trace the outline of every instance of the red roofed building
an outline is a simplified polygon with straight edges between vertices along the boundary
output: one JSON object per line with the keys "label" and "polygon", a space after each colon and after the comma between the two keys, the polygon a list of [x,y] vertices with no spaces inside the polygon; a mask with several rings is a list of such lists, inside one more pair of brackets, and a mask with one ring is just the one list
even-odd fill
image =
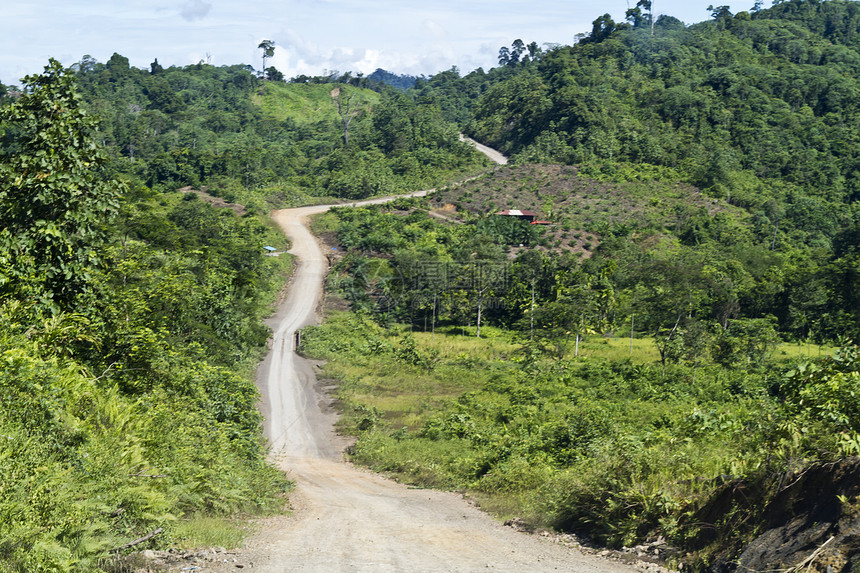
{"label": "red roofed building", "polygon": [[536,214],[530,211],[526,210],[505,210],[494,213],[495,215],[504,216],[510,216],[514,217],[531,222],[537,218]]}

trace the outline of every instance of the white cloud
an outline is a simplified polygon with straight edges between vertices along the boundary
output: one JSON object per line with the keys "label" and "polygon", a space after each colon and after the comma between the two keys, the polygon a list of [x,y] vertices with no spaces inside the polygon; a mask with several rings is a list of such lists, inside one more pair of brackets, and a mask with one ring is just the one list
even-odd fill
{"label": "white cloud", "polygon": [[428,19],[423,21],[422,26],[422,31],[424,35],[428,36],[432,39],[438,41],[446,40],[450,37],[448,31],[442,26],[436,22]]}
{"label": "white cloud", "polygon": [[380,53],[378,50],[368,49],[364,51],[362,59],[355,63],[355,69],[366,74],[372,73],[374,71],[379,67],[380,57]]}
{"label": "white cloud", "polygon": [[[516,0],[301,0],[139,0],[43,0],[38,3],[12,2],[0,20],[0,81],[15,82],[25,74],[40,73],[50,56],[70,65],[87,53],[104,63],[115,51],[127,57],[135,67],[147,67],[155,57],[165,66],[194,64],[211,51],[214,65],[249,64],[259,68],[261,61],[256,47],[263,38],[275,40],[277,47],[272,63],[288,77],[298,74],[320,75],[324,70],[372,72],[378,66],[395,73],[432,74],[455,65],[464,73],[480,67],[495,66],[499,47],[519,38],[540,43],[571,43],[576,33],[590,30],[591,22],[605,11],[622,20],[628,0],[612,0],[599,5],[583,0],[547,0],[535,5]],[[671,14],[687,23],[707,19],[706,0],[663,0],[655,3],[656,12]],[[730,2],[733,11],[747,9],[752,1]]]}
{"label": "white cloud", "polygon": [[201,19],[208,15],[212,7],[211,3],[200,0],[190,0],[184,4],[181,11],[182,18],[188,21],[192,21]]}

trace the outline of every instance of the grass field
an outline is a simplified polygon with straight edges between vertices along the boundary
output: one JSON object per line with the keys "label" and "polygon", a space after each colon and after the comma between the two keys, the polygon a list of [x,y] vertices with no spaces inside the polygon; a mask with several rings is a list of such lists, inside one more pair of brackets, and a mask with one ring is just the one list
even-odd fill
{"label": "grass field", "polygon": [[[274,82],[266,82],[262,89],[262,93],[257,93],[253,100],[261,109],[268,118],[278,121],[284,121],[288,119],[301,123],[306,123],[328,118],[334,121],[338,119],[336,108],[332,99],[332,92],[337,86],[333,84],[306,84]],[[355,88],[349,88],[349,96],[354,95],[357,109],[366,109],[379,102],[380,98],[379,94],[370,90]]]}
{"label": "grass field", "polygon": [[[522,347],[524,340],[516,340],[512,334],[501,329],[482,326],[482,338],[474,337],[474,328],[464,330],[462,327],[442,327],[436,329],[436,335],[420,331],[412,333],[422,346],[437,349],[446,360],[461,354],[488,360],[514,355]],[[586,335],[579,342],[579,358],[586,359],[591,357],[609,360],[629,360],[636,364],[654,364],[660,362],[660,356],[653,339],[637,336],[632,339],[625,336]],[[796,343],[784,343],[779,344],[773,351],[772,358],[777,361],[801,358],[819,358],[830,355],[835,351],[835,347],[804,342]],[[574,351],[572,346],[566,358],[573,358]]]}
{"label": "grass field", "polygon": [[383,327],[365,315],[334,310],[324,325],[305,330],[302,352],[326,360],[325,373],[336,382],[342,432],[358,437],[351,454],[354,461],[414,486],[461,490],[501,518],[520,517],[533,527],[553,527],[584,532],[603,543],[628,546],[659,535],[682,545],[697,535],[700,525],[687,522],[716,493],[725,478],[758,480],[795,467],[814,452],[823,457],[838,455],[838,437],[814,415],[796,414],[783,395],[794,361],[831,354],[835,349],[809,344],[779,344],[761,364],[735,364],[727,368],[707,361],[697,366],[669,363],[664,369],[652,338],[586,336],[580,343],[580,356],[548,354],[513,332],[482,326],[482,338],[475,337],[473,329],[444,326],[433,332],[413,331],[402,325]]}
{"label": "grass field", "polygon": [[[416,431],[448,404],[469,393],[480,392],[495,381],[516,376],[527,360],[526,341],[503,329],[483,326],[481,338],[475,337],[473,330],[456,327],[438,327],[435,332],[410,331],[406,326],[396,325],[384,330],[365,318],[362,323],[362,338],[371,338],[371,343],[355,340],[353,315],[336,311],[325,326],[326,340],[319,341],[312,335],[306,353],[332,359],[325,367],[326,374],[340,382],[339,397],[346,411],[360,411],[358,418],[367,415],[382,422],[389,428]],[[579,347],[579,356],[574,357],[572,347],[562,361],[542,359],[543,368],[552,369],[552,363],[565,372],[575,367],[591,368],[588,364],[624,363],[657,369],[661,361],[653,339],[646,338],[608,337],[595,335],[583,337]],[[774,364],[799,358],[816,358],[830,354],[836,349],[812,344],[782,343],[772,352]],[[403,360],[392,360],[392,356],[402,356],[404,346],[415,345],[413,364],[405,365]],[[346,416],[342,428],[348,432],[357,432],[362,421]],[[648,404],[640,402],[635,406],[643,414],[650,410]],[[704,389],[709,383],[701,382],[699,392],[711,395],[716,391]],[[321,350],[337,338],[333,352]]]}

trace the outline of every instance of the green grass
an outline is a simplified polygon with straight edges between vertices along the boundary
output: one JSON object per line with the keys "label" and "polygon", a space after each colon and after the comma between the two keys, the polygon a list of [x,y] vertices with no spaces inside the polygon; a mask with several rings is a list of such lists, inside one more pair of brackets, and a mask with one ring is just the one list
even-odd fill
{"label": "green grass", "polygon": [[[330,355],[333,360],[324,367],[328,376],[341,381],[339,396],[346,405],[360,405],[379,411],[381,420],[390,428],[417,430],[441,408],[466,393],[482,391],[492,379],[508,376],[522,366],[524,341],[515,339],[512,333],[493,327],[482,327],[482,338],[474,337],[474,328],[466,329],[448,326],[436,328],[436,332],[412,332],[401,326],[386,332],[379,329],[377,333],[391,350],[398,348],[404,336],[412,336],[422,352],[435,356],[433,369],[412,368],[392,360],[390,354]],[[653,338],[608,337],[593,335],[581,338],[578,357],[574,357],[574,349],[572,341],[565,358],[573,363],[587,364],[594,360],[612,363],[628,361],[635,365],[656,367],[661,361]],[[832,352],[834,348],[809,344],[802,345],[782,343],[773,351],[773,359],[778,362],[801,357],[818,357]],[[349,336],[350,314],[337,312],[331,316],[327,328],[335,329],[337,337]],[[650,404],[638,402],[635,407],[642,419],[657,419],[664,413],[662,405],[649,416]],[[704,393],[714,393],[701,383],[698,389]]]}
{"label": "green grass", "polygon": [[[634,338],[631,342],[630,338],[620,337],[586,336],[580,342],[580,356],[584,358],[592,357],[615,361],[629,359],[635,364],[651,364],[659,362],[660,356],[653,339],[649,338]],[[784,361],[800,358],[805,359],[814,359],[832,355],[836,348],[832,346],[809,343],[781,343],[773,350],[773,360]]]}
{"label": "green grass", "polygon": [[358,436],[352,457],[358,463],[415,486],[462,490],[500,518],[520,517],[533,527],[555,527],[582,531],[609,545],[631,545],[658,534],[681,545],[692,530],[683,521],[712,496],[724,475],[755,478],[815,450],[829,447],[827,440],[803,444],[792,429],[803,421],[794,420],[773,391],[773,376],[782,376],[783,363],[800,357],[825,355],[834,349],[815,345],[780,344],[765,363],[725,368],[705,361],[699,368],[669,363],[663,370],[652,338],[633,338],[619,337],[587,336],[580,343],[580,357],[573,358],[572,345],[565,358],[525,351],[522,336],[497,328],[482,328],[483,338],[474,337],[474,328],[438,327],[435,332],[411,332],[402,325],[384,329],[367,317],[335,311],[324,325],[306,331],[304,352],[329,359],[324,371],[339,382],[337,393],[343,413],[341,431]]}
{"label": "green grass", "polygon": [[195,515],[176,521],[171,527],[171,532],[175,546],[180,549],[195,549],[203,547],[223,547],[227,549],[238,548],[250,534],[254,533],[255,529],[252,521],[238,518],[214,517],[199,515]]}
{"label": "green grass", "polygon": [[[289,119],[301,123],[306,123],[324,120],[334,120],[338,119],[336,108],[332,99],[332,92],[339,85],[331,84],[290,84],[275,82],[266,82],[262,90],[263,94],[256,94],[253,100],[262,110],[268,118],[278,121],[283,121]],[[355,95],[358,109],[367,109],[380,101],[380,95],[370,90],[348,87],[348,94]]]}
{"label": "green grass", "polygon": [[310,220],[310,230],[317,236],[326,232],[336,232],[339,227],[339,220],[337,216],[329,210],[327,212],[315,215]]}
{"label": "green grass", "polygon": [[653,340],[649,338],[626,338],[616,337],[608,338],[600,336],[586,336],[580,342],[580,358],[597,357],[613,361],[630,359],[634,364],[645,364],[658,362],[660,358],[659,353]]}
{"label": "green grass", "polygon": [[827,356],[832,356],[837,349],[836,347],[828,345],[821,345],[805,342],[798,343],[783,343],[778,346],[775,352],[775,358],[779,360],[802,359],[814,359],[823,358]]}

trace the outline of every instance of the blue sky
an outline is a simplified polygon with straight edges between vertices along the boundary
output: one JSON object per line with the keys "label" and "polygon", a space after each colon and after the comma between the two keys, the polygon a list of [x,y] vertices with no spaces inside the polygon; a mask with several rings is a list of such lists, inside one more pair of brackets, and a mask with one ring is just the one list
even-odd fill
{"label": "blue sky", "polygon": [[[259,42],[267,38],[276,42],[276,53],[271,62],[288,77],[300,74],[316,75],[331,70],[370,72],[380,67],[396,73],[431,75],[455,65],[464,73],[479,67],[494,67],[499,48],[518,38],[543,44],[571,44],[577,34],[589,31],[593,20],[605,12],[622,21],[629,2],[620,0],[597,3],[578,0],[543,0],[537,3],[503,0],[279,0],[45,0],[40,2],[13,0],[3,7],[0,23],[0,83],[17,84],[22,76],[41,71],[51,56],[70,66],[87,54],[104,63],[116,52],[129,58],[131,65],[146,69],[156,57],[164,67],[208,61],[214,65],[249,64],[260,68]],[[707,5],[728,4],[733,12],[749,9],[755,1],[731,2],[688,0],[653,0],[654,14],[670,14],[689,24],[708,19]]]}

